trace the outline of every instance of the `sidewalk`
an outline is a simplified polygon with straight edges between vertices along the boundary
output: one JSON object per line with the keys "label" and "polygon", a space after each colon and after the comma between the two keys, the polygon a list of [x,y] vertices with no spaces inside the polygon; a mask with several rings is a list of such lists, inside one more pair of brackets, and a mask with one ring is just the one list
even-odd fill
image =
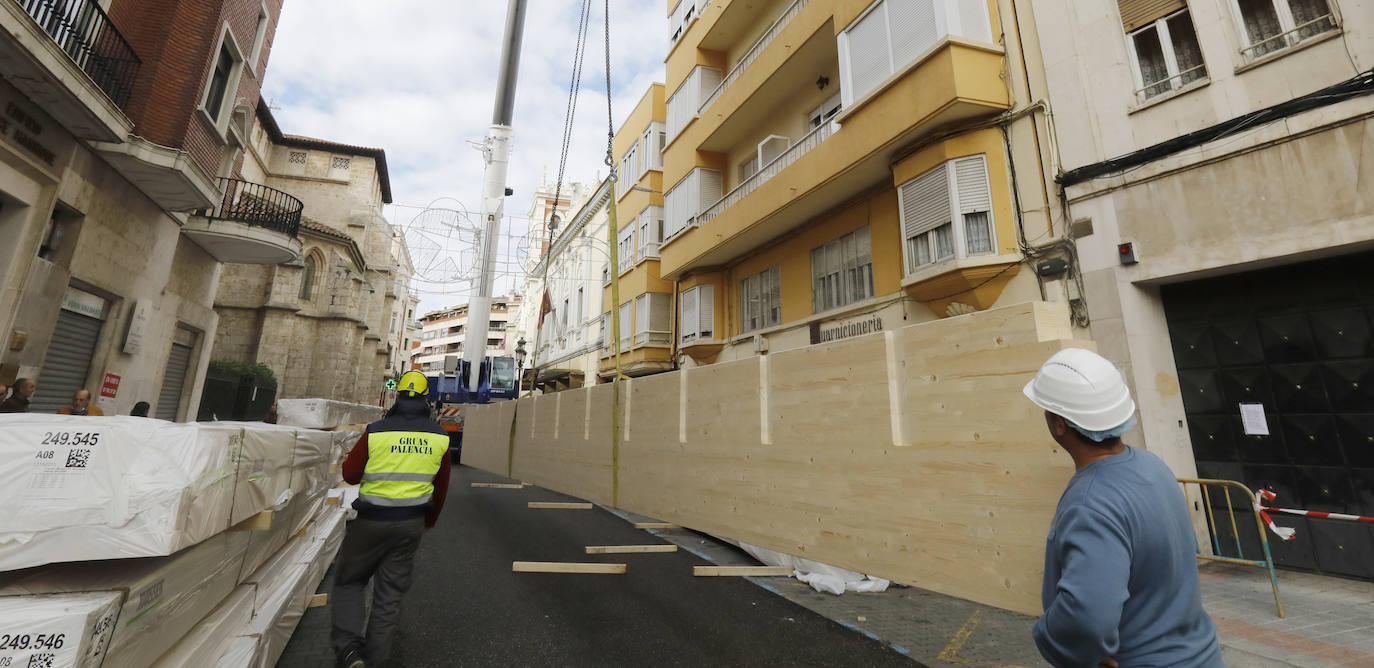
{"label": "sidewalk", "polygon": [[[1205,608],[1217,623],[1225,661],[1232,668],[1338,667],[1374,667],[1374,583],[1285,571],[1279,572],[1279,587],[1287,618],[1278,618],[1267,573],[1262,569],[1204,561],[1200,567]],[[756,584],[828,618],[884,642],[918,662],[933,667],[1029,668],[1049,665],[1040,658],[1030,635],[1034,618],[919,589],[896,586],[883,593],[830,595],[790,578],[748,578]],[[650,530],[656,535],[702,557],[723,564],[753,564],[752,557],[709,536],[685,529]],[[610,510],[634,521],[654,521]]]}

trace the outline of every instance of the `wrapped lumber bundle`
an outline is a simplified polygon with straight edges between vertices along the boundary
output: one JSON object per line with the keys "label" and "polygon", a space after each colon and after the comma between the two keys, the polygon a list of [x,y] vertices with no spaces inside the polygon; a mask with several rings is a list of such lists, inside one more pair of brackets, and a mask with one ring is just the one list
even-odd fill
{"label": "wrapped lumber bundle", "polygon": [[0,596],[0,641],[0,664],[17,667],[32,666],[68,666],[76,668],[98,668],[105,657],[123,597],[119,591],[28,596]]}
{"label": "wrapped lumber bundle", "polygon": [[315,398],[308,399],[282,399],[277,401],[278,413],[278,424],[320,429],[331,429],[346,425],[367,424],[381,419],[384,411],[382,407]]}

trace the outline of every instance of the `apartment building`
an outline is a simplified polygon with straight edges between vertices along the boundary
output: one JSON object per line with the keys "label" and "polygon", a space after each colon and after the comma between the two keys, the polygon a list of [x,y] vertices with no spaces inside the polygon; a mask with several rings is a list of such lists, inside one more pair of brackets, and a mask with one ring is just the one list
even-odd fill
{"label": "apartment building", "polygon": [[[619,318],[619,362],[621,373],[630,377],[675,369],[673,335],[673,282],[662,277],[660,269],[660,245],[664,236],[664,145],[666,138],[665,87],[655,82],[643,95],[613,138],[612,147],[617,160],[616,179],[608,194],[616,200],[616,266],[610,266],[608,250],[600,277],[604,291],[601,303],[604,310],[600,327],[601,375],[608,378],[614,376],[616,365],[613,342],[615,324],[610,318]],[[619,303],[613,298],[611,285],[612,273],[618,278]]]}
{"label": "apartment building", "polygon": [[151,402],[156,417],[182,420],[195,413],[219,320],[214,308],[222,262],[277,264],[299,256],[300,202],[290,195],[246,180],[240,171],[282,0],[113,0],[109,2],[26,0],[0,5],[0,170],[0,355],[0,383],[21,376],[38,380],[32,411],[53,412],[68,402],[74,389],[88,387],[107,413],[126,413],[138,400]]}
{"label": "apartment building", "polygon": [[[427,313],[419,318],[421,329],[418,352],[414,358],[414,363],[422,372],[433,373],[444,371],[445,357],[454,356],[461,359],[466,333],[468,306],[463,304],[457,306]],[[519,312],[522,300],[520,295],[496,297],[492,301],[486,350],[486,357],[509,357],[514,355],[519,337],[515,323],[515,317]]]}
{"label": "apartment building", "polygon": [[392,201],[389,173],[384,150],[283,133],[265,102],[258,101],[240,172],[260,192],[292,193],[307,212],[300,224],[300,256],[279,264],[224,264],[214,308],[221,318],[213,353],[214,358],[267,364],[277,376],[279,398],[316,397],[371,404],[386,401],[385,381],[398,375],[409,356],[403,353],[403,328],[411,300],[412,262],[402,233],[381,216],[381,206]]}
{"label": "apartment building", "polygon": [[614,190],[609,180],[605,180],[570,218],[563,221],[549,250],[532,271],[530,285],[546,285],[547,293],[531,293],[525,307],[537,314],[543,301],[542,294],[548,294],[548,308],[539,327],[537,315],[532,321],[529,332],[537,332],[526,345],[534,354],[527,361],[535,387],[545,393],[595,384],[604,347],[602,278],[608,265],[608,206]]}
{"label": "apartment building", "polygon": [[[1081,316],[1061,209],[1051,196],[1052,152],[1035,34],[1022,29],[1029,2],[937,0],[777,0],[769,2],[682,0],[671,5],[661,172],[648,172],[650,190],[662,190],[662,238],[638,236],[636,243],[655,255],[645,291],[672,299],[672,338],[686,367],[821,343],[1028,300],[1068,301]],[[1055,261],[1039,272],[1028,268],[1026,258]]]}
{"label": "apartment building", "polygon": [[[1370,515],[1374,510],[1374,202],[1368,196],[1374,182],[1374,5],[1347,0],[1228,0],[1212,1],[1052,0],[1034,3],[1032,23],[1040,35],[1063,170],[1060,179],[1082,268],[1085,305],[1098,349],[1126,369],[1139,399],[1143,441],[1182,475],[1227,479],[1274,491],[1281,506]],[[1352,524],[1289,516],[1302,540],[1269,542],[1281,564],[1349,576],[1374,578],[1374,531]],[[1257,550],[1254,526],[1239,537]]]}

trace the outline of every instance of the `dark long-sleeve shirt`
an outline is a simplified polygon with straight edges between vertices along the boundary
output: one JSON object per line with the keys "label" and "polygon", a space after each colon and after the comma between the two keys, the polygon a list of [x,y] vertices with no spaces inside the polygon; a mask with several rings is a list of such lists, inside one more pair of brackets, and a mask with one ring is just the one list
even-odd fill
{"label": "dark long-sleeve shirt", "polygon": [[[426,528],[433,528],[444,506],[450,481],[451,463],[450,452],[446,451],[443,456],[442,462],[433,482],[434,490],[429,502],[424,508]],[[360,484],[365,471],[369,453],[368,444],[368,431],[364,430],[342,465],[342,478],[350,484]],[[385,512],[403,511],[408,509],[385,509]],[[361,514],[368,511],[368,509],[359,508]]]}
{"label": "dark long-sleeve shirt", "polygon": [[1054,667],[1096,667],[1103,658],[1114,657],[1121,666],[1223,668],[1214,622],[1203,609],[1195,553],[1195,539],[1187,508],[1172,472],[1157,456],[1129,445],[1122,453],[1097,461],[1076,472],[1060,500],[1046,546],[1042,600],[1045,610],[1032,632],[1040,652]]}

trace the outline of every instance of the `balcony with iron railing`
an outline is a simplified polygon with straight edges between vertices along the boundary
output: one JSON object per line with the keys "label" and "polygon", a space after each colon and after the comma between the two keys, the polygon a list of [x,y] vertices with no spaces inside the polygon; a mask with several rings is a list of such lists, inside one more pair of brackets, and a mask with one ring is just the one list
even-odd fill
{"label": "balcony with iron railing", "polygon": [[141,62],[129,43],[115,27],[99,4],[90,0],[22,0],[21,5],[25,12],[37,22],[72,60],[104,93],[122,109],[128,104]]}
{"label": "balcony with iron railing", "polygon": [[812,0],[793,0],[739,59],[723,77],[719,85],[705,97],[697,111],[702,115],[728,89],[739,80],[742,75],[758,58],[801,10],[809,4]]}
{"label": "balcony with iron railing", "polygon": [[222,177],[219,182],[223,194],[216,207],[199,211],[189,219],[181,231],[221,262],[253,264],[278,264],[299,257],[301,245],[297,237],[300,228],[303,205],[298,199],[285,192],[260,184]]}
{"label": "balcony with iron railing", "polygon": [[0,22],[7,34],[0,41],[0,63],[4,63],[4,78],[28,98],[42,104],[42,110],[78,138],[99,141],[120,141],[134,126],[125,114],[141,65],[140,58],[95,0],[0,0]]}

